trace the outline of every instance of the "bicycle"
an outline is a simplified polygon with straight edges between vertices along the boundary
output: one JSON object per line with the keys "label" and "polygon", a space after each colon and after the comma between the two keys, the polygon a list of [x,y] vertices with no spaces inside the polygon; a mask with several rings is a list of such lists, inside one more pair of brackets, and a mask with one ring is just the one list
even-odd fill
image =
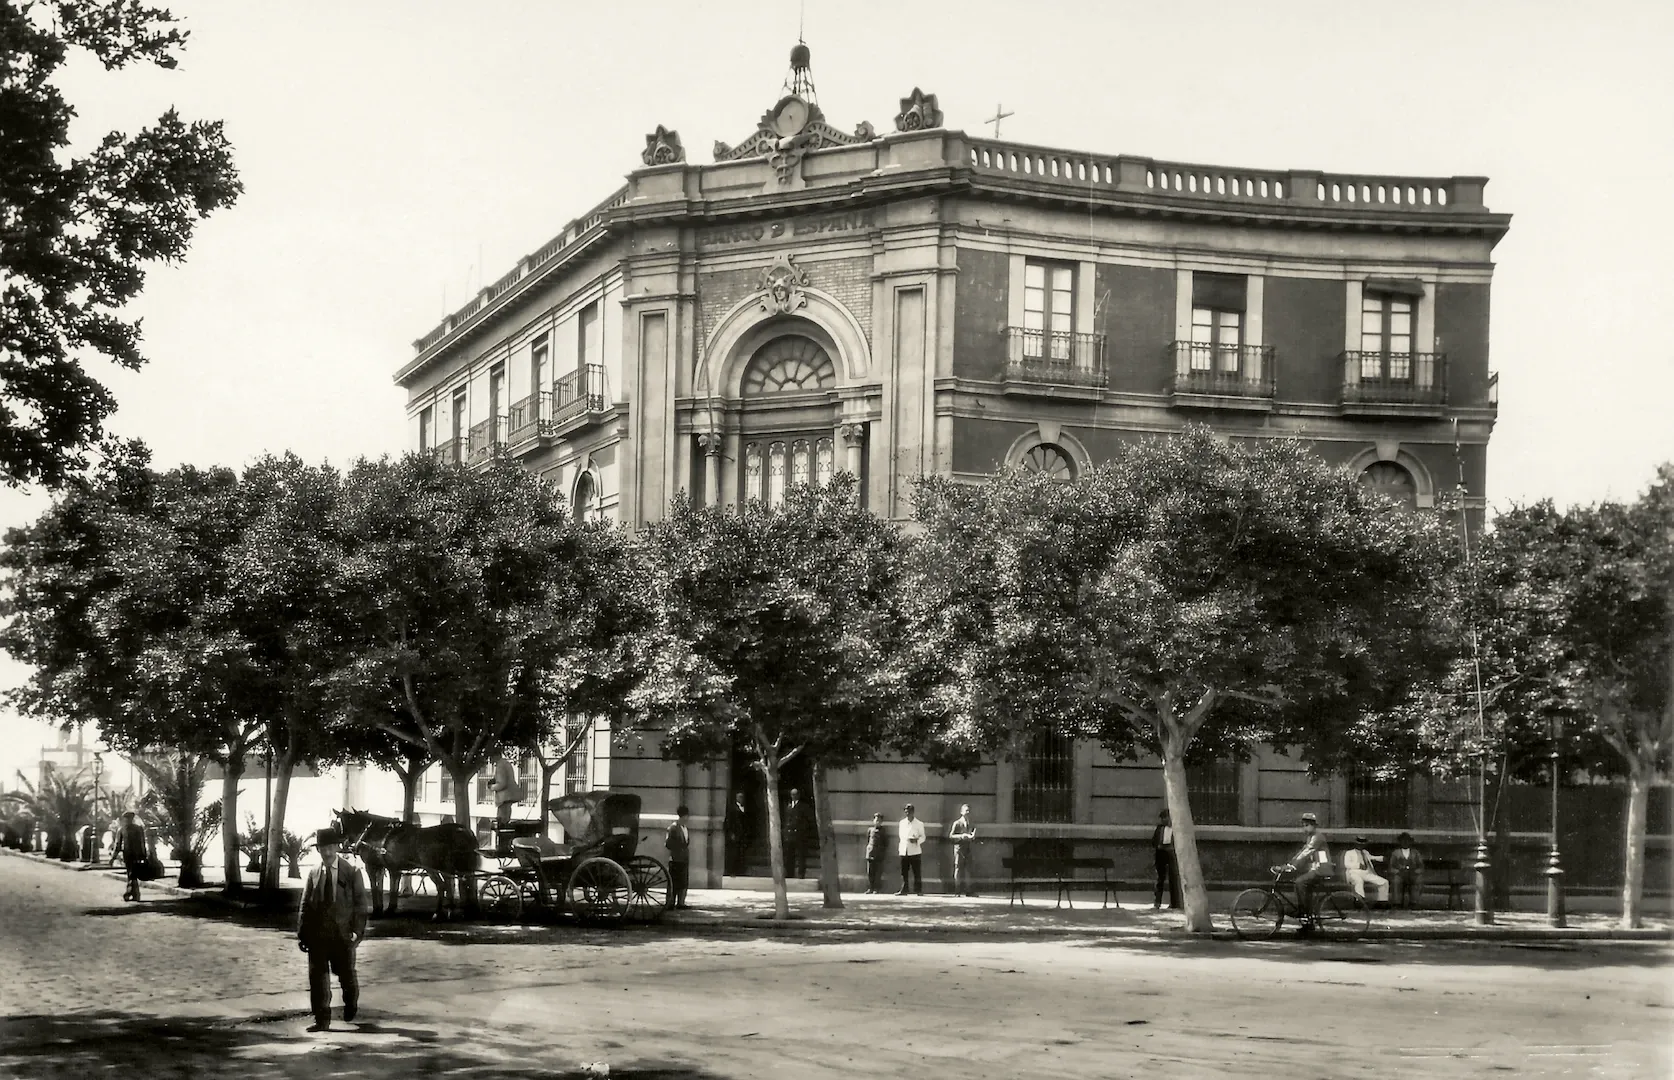
{"label": "bicycle", "polygon": [[1328,938],[1346,940],[1356,937],[1369,928],[1370,910],[1364,899],[1349,889],[1332,887],[1328,882],[1315,890],[1312,912],[1305,912],[1293,883],[1284,877],[1290,868],[1283,866],[1269,867],[1275,878],[1271,885],[1246,889],[1235,897],[1230,912],[1235,931],[1242,940],[1264,940],[1277,934],[1287,916],[1297,920],[1300,933],[1316,932]]}

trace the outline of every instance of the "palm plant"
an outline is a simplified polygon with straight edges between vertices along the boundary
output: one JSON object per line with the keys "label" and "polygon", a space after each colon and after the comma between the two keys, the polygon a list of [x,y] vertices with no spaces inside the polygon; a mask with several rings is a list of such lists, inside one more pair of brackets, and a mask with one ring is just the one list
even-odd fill
{"label": "palm plant", "polygon": [[92,823],[93,789],[91,784],[75,775],[65,775],[54,769],[44,775],[39,786],[32,784],[20,770],[16,775],[24,786],[23,790],[7,794],[6,799],[49,833],[47,856],[61,858],[67,861],[75,857],[75,834],[81,828]]}
{"label": "palm plant", "polygon": [[161,762],[137,758],[134,763],[146,777],[152,789],[144,797],[145,816],[160,839],[171,847],[171,857],[180,862],[179,882],[184,887],[201,887],[203,881],[201,871],[203,853],[221,825],[221,799],[199,808],[206,786],[207,758],[183,752]]}
{"label": "palm plant", "polygon": [[[241,834],[240,846],[247,854],[250,860],[246,869],[252,872],[260,871],[260,862],[266,852],[266,828],[257,825],[253,815],[246,815],[246,831]],[[294,879],[301,878],[300,862],[305,846],[304,838],[285,828],[280,835],[280,851],[287,868],[287,877]]]}

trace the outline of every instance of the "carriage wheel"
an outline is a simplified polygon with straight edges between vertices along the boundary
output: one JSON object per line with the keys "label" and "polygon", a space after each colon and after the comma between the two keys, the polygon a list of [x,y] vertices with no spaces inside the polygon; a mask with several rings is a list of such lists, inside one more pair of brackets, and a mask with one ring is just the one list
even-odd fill
{"label": "carriage wheel", "polygon": [[566,906],[583,922],[602,924],[618,924],[626,918],[633,889],[628,873],[620,864],[602,856],[584,859],[572,872],[565,893]]}
{"label": "carriage wheel", "polygon": [[632,921],[654,922],[661,919],[667,909],[670,898],[670,877],[662,863],[650,856],[635,855],[627,862],[626,867],[632,886],[632,894],[629,905],[628,918]]}
{"label": "carriage wheel", "polygon": [[485,915],[495,920],[518,921],[522,918],[523,901],[521,889],[511,878],[496,874],[481,881],[478,894],[480,906]]}

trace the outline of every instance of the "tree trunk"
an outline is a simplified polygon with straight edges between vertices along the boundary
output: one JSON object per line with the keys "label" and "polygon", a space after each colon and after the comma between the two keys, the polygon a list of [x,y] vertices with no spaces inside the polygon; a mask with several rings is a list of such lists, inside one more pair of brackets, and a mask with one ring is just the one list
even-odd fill
{"label": "tree trunk", "polygon": [[274,778],[273,802],[265,838],[263,862],[260,880],[261,891],[268,892],[277,889],[283,853],[283,836],[290,781],[295,767],[295,754],[288,751],[281,754],[276,762],[277,772]]}
{"label": "tree trunk", "polygon": [[818,835],[820,862],[820,883],[823,896],[823,908],[842,909],[837,841],[831,809],[827,771],[823,762],[817,759],[812,762],[812,791]]}
{"label": "tree trunk", "polygon": [[[446,766],[453,781],[456,824],[462,825],[475,835],[477,831],[472,809],[474,802],[474,771],[451,766]],[[457,880],[460,903],[468,914],[476,913],[474,881],[468,874]]]}
{"label": "tree trunk", "polygon": [[775,918],[783,920],[789,918],[784,855],[782,844],[782,816],[779,802],[780,764],[775,751],[769,749],[761,753],[761,761],[764,767],[768,816],[768,837],[771,873],[774,887]]}
{"label": "tree trunk", "polygon": [[1165,739],[1163,767],[1165,792],[1182,890],[1186,930],[1193,933],[1210,933],[1213,929],[1209,900],[1196,844],[1195,829],[1188,797],[1188,781],[1183,759],[1184,748],[1169,747]]}
{"label": "tree trunk", "polygon": [[[224,890],[229,893],[241,892],[242,884],[238,837],[236,829],[238,785],[242,776],[243,754],[229,754],[224,770],[222,802],[222,839],[224,870]],[[189,837],[187,846],[190,851]]]}
{"label": "tree trunk", "polygon": [[403,786],[403,810],[402,821],[411,824],[416,822],[416,794],[417,786],[422,778],[423,770],[420,766],[410,763],[406,769],[400,771],[400,776]]}
{"label": "tree trunk", "polygon": [[1649,789],[1652,772],[1650,767],[1642,763],[1630,763],[1628,774],[1628,793],[1623,887],[1621,895],[1622,909],[1620,926],[1625,929],[1637,929],[1643,926],[1642,900]]}

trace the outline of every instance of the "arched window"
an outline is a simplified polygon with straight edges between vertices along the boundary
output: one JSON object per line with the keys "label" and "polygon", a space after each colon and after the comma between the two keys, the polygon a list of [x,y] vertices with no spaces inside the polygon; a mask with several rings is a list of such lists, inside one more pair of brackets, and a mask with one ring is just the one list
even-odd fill
{"label": "arched window", "polygon": [[812,339],[797,335],[777,337],[761,347],[750,360],[742,378],[741,393],[746,397],[785,392],[826,390],[836,386],[835,366],[826,350]]}
{"label": "arched window", "polygon": [[777,506],[782,503],[786,484],[786,445],[780,441],[769,445],[767,456],[767,482],[766,501],[771,506]]}
{"label": "arched window", "polygon": [[817,440],[815,447],[814,470],[814,484],[819,487],[824,487],[831,480],[834,469],[833,444],[831,439],[825,438]]}
{"label": "arched window", "polygon": [[1021,465],[1026,471],[1042,473],[1055,480],[1069,480],[1074,479],[1076,471],[1074,463],[1067,453],[1056,444],[1042,443],[1029,449],[1022,458]]}
{"label": "arched window", "polygon": [[799,440],[791,445],[791,466],[790,483],[794,485],[805,485],[811,482],[811,459],[809,443]]}
{"label": "arched window", "polygon": [[1361,475],[1361,484],[1395,501],[1409,510],[1417,507],[1417,485],[1411,473],[1404,467],[1394,462],[1380,461],[1369,465]]}
{"label": "arched window", "polygon": [[601,515],[598,489],[596,480],[590,471],[583,471],[576,481],[572,497],[572,515],[576,521],[587,522],[599,520]]}
{"label": "arched window", "polygon": [[744,459],[744,498],[758,500],[763,497],[763,464],[761,447],[753,443],[745,446]]}

